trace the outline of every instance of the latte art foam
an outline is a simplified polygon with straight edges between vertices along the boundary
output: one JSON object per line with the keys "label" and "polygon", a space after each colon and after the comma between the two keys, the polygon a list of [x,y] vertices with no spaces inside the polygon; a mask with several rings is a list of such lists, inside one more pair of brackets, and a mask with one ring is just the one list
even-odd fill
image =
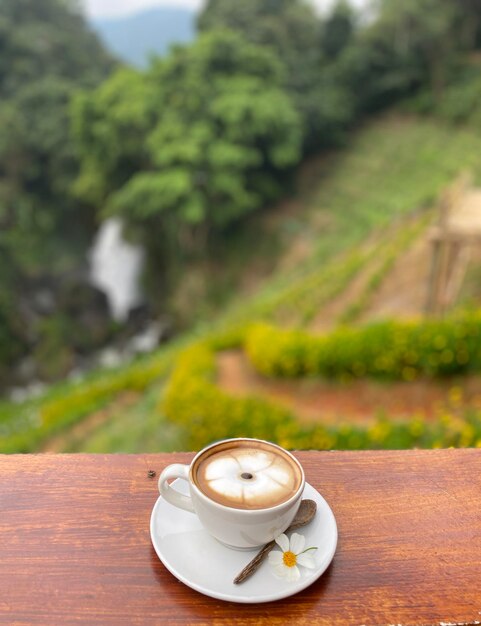
{"label": "latte art foam", "polygon": [[272,507],[286,501],[296,493],[301,483],[301,473],[295,462],[284,452],[273,447],[255,447],[238,445],[220,449],[200,459],[195,472],[195,480],[198,486],[208,497],[221,504],[235,508],[256,509]]}

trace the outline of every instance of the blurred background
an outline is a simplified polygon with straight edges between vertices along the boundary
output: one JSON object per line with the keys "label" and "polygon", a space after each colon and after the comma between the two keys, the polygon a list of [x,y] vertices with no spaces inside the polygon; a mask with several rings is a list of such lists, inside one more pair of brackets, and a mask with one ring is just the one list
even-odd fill
{"label": "blurred background", "polygon": [[0,0],[0,452],[151,452],[199,448],[220,437],[253,436],[275,441],[288,448],[340,449],[481,446],[481,0],[99,0]]}

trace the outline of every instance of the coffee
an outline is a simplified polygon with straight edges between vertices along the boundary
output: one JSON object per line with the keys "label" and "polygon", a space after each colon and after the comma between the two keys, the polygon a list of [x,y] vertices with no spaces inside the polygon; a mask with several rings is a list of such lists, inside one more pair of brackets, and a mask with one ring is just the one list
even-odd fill
{"label": "coffee", "polygon": [[299,465],[291,455],[277,446],[261,441],[235,440],[223,442],[206,450],[195,462],[192,469],[192,478],[197,487],[209,498],[222,505],[238,509],[254,510],[274,507],[287,501],[296,494],[302,482],[302,471]]}

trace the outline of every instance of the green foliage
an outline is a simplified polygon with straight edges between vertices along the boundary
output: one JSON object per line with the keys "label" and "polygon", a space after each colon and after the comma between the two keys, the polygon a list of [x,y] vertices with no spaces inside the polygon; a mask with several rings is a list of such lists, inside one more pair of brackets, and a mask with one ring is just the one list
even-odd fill
{"label": "green foliage", "polygon": [[391,321],[373,323],[361,328],[342,327],[325,336],[315,336],[301,330],[283,330],[267,325],[255,325],[246,336],[246,351],[251,362],[258,371],[269,376],[297,377],[304,376],[320,376],[343,379],[370,377],[385,379],[413,380],[421,376],[439,377],[481,371],[481,315],[477,313],[465,313],[451,319],[407,323]]}
{"label": "green foliage", "polygon": [[323,52],[327,57],[332,59],[337,58],[350,43],[353,38],[356,28],[356,16],[350,4],[345,0],[338,0],[331,11],[324,20],[322,26],[322,33],[321,44]]}
{"label": "green foliage", "polygon": [[[299,65],[302,61],[311,63],[319,59],[318,46],[320,31],[320,22],[317,18],[312,7],[303,0],[246,0],[241,4],[232,0],[209,0],[199,17],[198,24],[201,32],[222,29],[227,29],[239,33],[249,42],[271,48],[288,70],[287,82],[294,84],[302,79]],[[304,66],[303,70],[309,69]]]}
{"label": "green foliage", "polygon": [[463,50],[468,50],[479,49],[481,46],[481,4],[476,0],[451,0],[456,9],[456,16],[455,23],[457,40]]}
{"label": "green foliage", "polygon": [[430,82],[434,92],[438,93],[444,87],[455,50],[455,42],[451,36],[454,22],[455,6],[453,2],[440,2],[436,0],[406,0],[401,3],[385,0],[381,5],[380,18],[376,25],[378,32],[382,31],[384,37],[391,37],[391,43],[393,50],[406,74],[406,84],[417,85],[424,80]]}
{"label": "green foliage", "polygon": [[[59,0],[3,0],[0,9],[0,119],[5,119],[0,146],[0,171],[5,205],[1,208],[9,216],[8,227],[42,229],[39,238],[46,234],[43,229],[57,224],[66,225],[65,209],[72,209],[69,187],[75,177],[75,154],[70,136],[68,112],[70,96],[74,89],[81,86],[93,86],[106,76],[113,63],[80,15],[73,10],[73,5]],[[18,215],[10,205],[14,200],[30,212]],[[36,219],[36,213],[45,213],[45,217]]]}
{"label": "green foliage", "polygon": [[171,355],[167,354],[130,366],[120,371],[93,376],[87,381],[54,390],[43,399],[29,401],[20,406],[16,405],[0,405],[0,453],[37,452],[40,447],[47,439],[71,426],[88,415],[104,407],[121,393],[128,391],[143,392],[151,385],[164,377],[171,365]]}
{"label": "green foliage", "polygon": [[15,303],[11,295],[14,293],[16,275],[15,268],[11,268],[9,262],[9,257],[5,252],[0,244],[0,380],[8,371],[10,364],[16,360],[25,350],[25,340],[22,334],[23,330],[22,325],[15,308]]}
{"label": "green foliage", "polygon": [[[324,37],[326,50],[333,58],[346,45],[351,36],[353,25],[347,13],[338,6],[331,17],[332,21],[323,25],[311,6],[303,0],[278,1],[264,0],[246,0],[239,2],[232,0],[209,0],[199,18],[199,25],[201,32],[223,28],[239,33],[248,41],[271,49],[286,68],[286,73],[283,85],[293,102],[302,119],[304,143],[308,150],[336,143],[352,120],[352,95],[323,54],[322,42]],[[347,22],[340,23],[346,18]]]}
{"label": "green foliage", "polygon": [[100,85],[94,93],[88,91],[77,93],[73,99],[71,106],[72,130],[81,161],[81,169],[80,176],[76,183],[77,195],[101,206],[111,191],[122,187],[143,163],[147,161],[146,134],[152,123],[152,117],[149,113],[149,104],[151,97],[151,91],[144,76],[133,69],[120,68]]}
{"label": "green foliage", "polygon": [[480,68],[478,63],[473,63],[460,68],[456,79],[451,82],[444,91],[441,98],[437,98],[431,91],[424,90],[404,104],[404,110],[422,115],[431,114],[450,124],[467,124],[474,129],[481,128],[481,83]]}
{"label": "green foliage", "polygon": [[7,304],[4,309],[0,305],[0,381],[8,372],[8,365],[21,355],[25,348],[24,342],[15,322],[15,313]]}
{"label": "green foliage", "polygon": [[0,317],[2,321],[0,344],[0,369],[24,351],[32,331],[18,313],[28,279],[43,272],[53,274],[68,269],[66,261],[79,256],[84,252],[92,227],[93,211],[74,200],[71,188],[76,175],[77,161],[70,130],[69,110],[71,93],[78,87],[95,86],[109,71],[113,64],[73,3],[60,0],[1,0],[0,5],[0,172]]}
{"label": "green foliage", "polygon": [[0,91],[3,95],[12,96],[25,86],[42,78],[49,74],[63,78],[71,84],[89,84],[94,85],[107,74],[112,64],[111,58],[107,55],[98,39],[87,26],[76,2],[60,0],[2,0],[0,7]]}
{"label": "green foliage", "polygon": [[211,381],[214,371],[214,354],[201,344],[189,349],[179,357],[175,370],[171,377],[162,400],[160,409],[170,421],[183,428],[186,445],[191,449],[196,449],[218,439],[240,436],[278,440],[277,430],[281,429],[293,419],[288,412],[258,398],[251,397],[238,399],[222,392]]}
{"label": "green foliage", "polygon": [[177,246],[183,253],[205,245],[205,238],[211,229],[220,229],[279,196],[286,171],[299,160],[300,131],[299,120],[287,96],[280,88],[282,69],[269,51],[246,43],[238,36],[231,33],[211,33],[203,36],[190,47],[176,48],[168,58],[157,62],[144,74],[122,70],[91,94],[83,94],[73,106],[74,127],[82,157],[83,170],[78,186],[79,191],[96,190],[98,199],[105,198],[110,213],[119,214],[142,226],[148,240],[154,227],[158,230],[151,247],[157,246],[159,232],[164,233],[172,250]]}
{"label": "green foliage", "polygon": [[41,374],[43,379],[52,381],[66,376],[72,367],[72,354],[69,348],[69,339],[77,330],[71,320],[66,316],[62,314],[58,314],[49,317],[41,321],[39,332],[41,339],[35,348],[34,352],[34,356],[38,365],[38,369]]}
{"label": "green foliage", "polygon": [[65,433],[63,449],[67,452],[80,452],[103,453],[109,451],[144,454],[149,452],[154,453],[161,451],[169,452],[186,449],[186,445],[180,428],[170,422],[156,410],[159,394],[159,387],[154,385],[141,395],[136,402],[128,406],[119,402],[117,406],[115,402],[108,407],[109,418],[87,435],[83,434],[78,434],[71,430]]}
{"label": "green foliage", "polygon": [[481,12],[475,0],[407,0],[402,2],[380,0],[367,9],[373,19],[363,21],[345,0],[339,0],[325,17],[319,19],[303,0],[274,2],[267,0],[209,0],[199,18],[200,31],[223,27],[241,33],[247,40],[270,47],[287,68],[285,85],[303,119],[306,146],[310,148],[339,141],[353,120],[366,113],[384,108],[415,92],[420,88],[427,88],[438,98],[455,73],[457,64],[466,51],[476,49],[481,43]]}
{"label": "green foliage", "polygon": [[439,100],[448,84],[456,77],[459,63],[467,52],[480,46],[481,15],[479,5],[471,0],[460,2],[456,0],[408,0],[401,2],[390,0],[380,0],[376,5],[376,17],[366,27],[357,29],[339,56],[337,65],[343,79],[350,89],[353,96],[357,115],[382,109],[416,93],[419,89],[427,91],[429,96]]}

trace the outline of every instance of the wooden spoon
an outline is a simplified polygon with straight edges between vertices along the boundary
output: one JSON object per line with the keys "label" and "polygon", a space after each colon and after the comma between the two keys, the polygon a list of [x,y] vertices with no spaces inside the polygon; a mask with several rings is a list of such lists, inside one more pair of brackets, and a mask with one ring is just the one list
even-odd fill
{"label": "wooden spoon", "polygon": [[[299,509],[290,526],[283,532],[288,532],[308,524],[314,517],[316,513],[317,505],[313,500],[305,499],[301,501]],[[258,568],[268,554],[276,544],[274,540],[264,546],[259,552],[238,575],[234,580],[234,584],[240,584],[253,574]]]}

